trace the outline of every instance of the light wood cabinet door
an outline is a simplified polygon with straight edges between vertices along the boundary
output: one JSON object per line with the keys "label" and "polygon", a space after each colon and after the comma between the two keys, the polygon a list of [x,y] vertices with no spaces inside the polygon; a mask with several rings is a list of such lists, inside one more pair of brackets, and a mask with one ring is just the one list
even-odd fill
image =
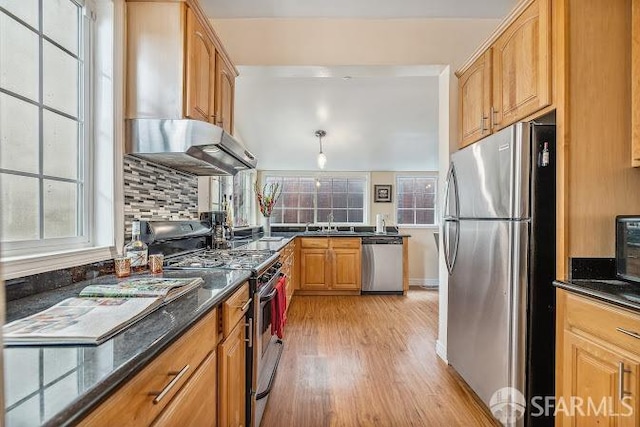
{"label": "light wood cabinet door", "polygon": [[632,167],[640,167],[640,2],[636,0],[632,2],[632,57],[631,74],[632,96],[632,115],[631,119],[632,125]]}
{"label": "light wood cabinet door", "polygon": [[219,375],[218,392],[219,396],[218,415],[218,425],[221,427],[241,427],[246,425],[246,401],[247,397],[246,388],[246,358],[245,335],[245,327],[244,322],[240,321],[235,327],[225,341],[220,344],[218,352],[219,362]]}
{"label": "light wood cabinet door", "polygon": [[331,288],[335,290],[354,290],[356,291],[361,289],[361,251],[358,249],[331,249],[332,279]]}
{"label": "light wood cabinet door", "polygon": [[179,391],[152,425],[156,427],[168,427],[180,425],[185,426],[192,426],[213,427],[217,425],[216,415],[217,399],[216,388],[217,364],[216,353],[214,350],[203,362],[193,375]]}
{"label": "light wood cabinet door", "polygon": [[187,7],[186,29],[187,33],[186,62],[186,78],[185,117],[209,122],[213,120],[214,108],[215,72],[216,54],[215,49],[204,28],[191,9]]}
{"label": "light wood cabinet door", "polygon": [[217,67],[216,78],[216,119],[217,125],[221,127],[230,134],[233,134],[234,97],[235,81],[235,71],[229,68],[222,58],[218,55],[216,62]]}
{"label": "light wood cabinet door", "polygon": [[[637,427],[640,420],[638,412],[638,381],[639,363],[616,351],[615,347],[607,345],[606,347],[565,329],[564,333],[562,393],[561,397],[565,408],[577,399],[583,402],[582,411],[571,413],[559,412],[557,417],[563,417],[559,424],[565,427],[594,427],[598,426]],[[589,400],[593,403],[589,409]]]}
{"label": "light wood cabinet door", "polygon": [[459,98],[460,148],[464,147],[490,134],[491,83],[491,48],[485,54],[479,57],[467,71],[459,77]]}
{"label": "light wood cabinet door", "polygon": [[536,0],[501,34],[492,47],[493,64],[492,69],[493,92],[492,101],[493,109],[491,113],[493,130],[500,129],[528,116],[550,104],[551,100],[551,0]]}
{"label": "light wood cabinet door", "polygon": [[328,249],[322,249],[302,249],[300,252],[300,288],[303,290],[327,290],[329,287],[329,281],[330,275],[328,271],[329,266],[326,260],[328,256]]}

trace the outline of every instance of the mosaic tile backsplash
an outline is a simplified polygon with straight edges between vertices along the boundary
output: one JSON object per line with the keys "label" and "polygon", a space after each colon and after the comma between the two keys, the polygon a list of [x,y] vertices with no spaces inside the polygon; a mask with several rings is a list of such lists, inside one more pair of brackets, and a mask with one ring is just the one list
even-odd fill
{"label": "mosaic tile backsplash", "polygon": [[152,220],[171,220],[198,219],[198,177],[168,168],[145,160],[130,156],[125,156],[124,163],[125,242],[129,240],[131,235],[131,223],[133,219]]}

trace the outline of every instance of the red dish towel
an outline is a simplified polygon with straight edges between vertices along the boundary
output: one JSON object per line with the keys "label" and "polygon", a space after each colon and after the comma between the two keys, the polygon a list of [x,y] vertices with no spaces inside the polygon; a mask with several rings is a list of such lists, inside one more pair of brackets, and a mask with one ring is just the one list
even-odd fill
{"label": "red dish towel", "polygon": [[271,311],[272,315],[271,330],[272,335],[276,334],[278,338],[283,339],[284,329],[286,321],[286,276],[282,276],[275,285],[276,295],[271,301]]}

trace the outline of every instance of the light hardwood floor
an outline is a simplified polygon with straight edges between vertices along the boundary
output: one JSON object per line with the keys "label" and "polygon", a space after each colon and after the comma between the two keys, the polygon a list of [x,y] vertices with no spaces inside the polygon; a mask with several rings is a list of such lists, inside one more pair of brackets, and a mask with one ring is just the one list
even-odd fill
{"label": "light hardwood floor", "polygon": [[376,426],[402,427],[407,426],[497,426],[476,401],[469,390],[452,370],[435,354],[438,314],[438,295],[436,291],[411,290],[406,297],[398,296],[295,296],[288,314],[288,322],[285,333],[286,344],[278,372],[261,425],[263,427]]}

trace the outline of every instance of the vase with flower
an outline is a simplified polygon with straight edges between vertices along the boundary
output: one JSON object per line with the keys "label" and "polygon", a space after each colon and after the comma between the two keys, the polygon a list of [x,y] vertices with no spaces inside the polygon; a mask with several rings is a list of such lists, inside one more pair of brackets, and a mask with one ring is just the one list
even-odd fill
{"label": "vase with flower", "polygon": [[260,190],[257,180],[254,184],[254,191],[256,195],[259,208],[264,218],[263,227],[264,237],[271,237],[271,227],[270,220],[273,209],[281,193],[280,183],[271,183],[265,184]]}

